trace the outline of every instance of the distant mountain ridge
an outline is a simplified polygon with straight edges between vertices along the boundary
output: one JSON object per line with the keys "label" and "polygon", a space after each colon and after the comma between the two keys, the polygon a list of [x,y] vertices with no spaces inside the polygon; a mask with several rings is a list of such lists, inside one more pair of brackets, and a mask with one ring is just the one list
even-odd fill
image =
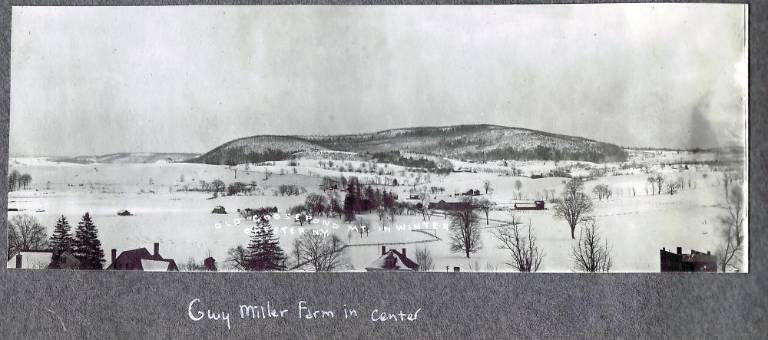
{"label": "distant mountain ridge", "polygon": [[627,154],[624,149],[616,145],[580,137],[557,134],[529,129],[483,124],[476,125],[464,125],[392,129],[369,133],[334,135],[309,135],[305,136],[289,135],[260,135],[241,138],[225,143],[202,155],[188,160],[188,162],[231,165],[249,162],[254,163],[289,159],[294,153],[317,151],[336,151],[366,154],[400,151],[458,159],[477,160],[579,160],[597,162],[626,160]]}
{"label": "distant mountain ridge", "polygon": [[146,152],[125,152],[121,153],[115,153],[102,155],[90,156],[60,157],[50,159],[59,162],[88,164],[93,163],[121,164],[136,163],[176,162],[182,161],[199,156],[199,154],[193,153],[168,153]]}

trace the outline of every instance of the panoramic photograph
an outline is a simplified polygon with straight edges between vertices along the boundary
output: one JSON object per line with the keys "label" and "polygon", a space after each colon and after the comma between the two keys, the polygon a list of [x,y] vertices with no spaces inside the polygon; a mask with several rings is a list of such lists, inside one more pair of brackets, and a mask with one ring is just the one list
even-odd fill
{"label": "panoramic photograph", "polygon": [[748,273],[747,166],[747,16],[744,4],[596,4],[592,5],[327,7],[313,6],[13,7],[7,215],[8,241],[7,269],[24,269],[252,272],[542,272],[697,272]]}

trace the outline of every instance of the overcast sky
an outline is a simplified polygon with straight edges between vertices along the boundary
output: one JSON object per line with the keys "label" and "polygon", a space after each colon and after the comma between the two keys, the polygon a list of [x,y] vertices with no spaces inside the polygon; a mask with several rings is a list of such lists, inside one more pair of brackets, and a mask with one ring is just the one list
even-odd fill
{"label": "overcast sky", "polygon": [[13,7],[10,148],[14,155],[87,155],[129,151],[204,152],[232,139],[257,134],[330,134],[364,132],[401,127],[485,123],[529,128],[591,138],[626,146],[693,147],[744,144],[746,89],[745,14],[741,5],[610,5],[383,7]]}

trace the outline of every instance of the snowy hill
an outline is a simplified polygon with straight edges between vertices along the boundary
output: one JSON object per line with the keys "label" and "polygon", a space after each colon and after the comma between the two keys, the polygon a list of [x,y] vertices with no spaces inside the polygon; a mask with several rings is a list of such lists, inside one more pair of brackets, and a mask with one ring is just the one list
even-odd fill
{"label": "snowy hill", "polygon": [[94,156],[61,157],[49,159],[54,162],[87,164],[92,163],[117,164],[151,163],[164,162],[168,162],[168,163],[181,161],[198,156],[198,154],[190,153],[164,153],[143,152],[139,153],[118,153]]}
{"label": "snowy hill", "polygon": [[368,134],[308,137],[332,149],[359,152],[401,151],[422,153],[454,158],[476,160],[509,159],[525,159],[540,160],[559,159],[595,161],[624,160],[627,156],[619,146],[579,137],[555,134],[529,129],[491,125],[458,125],[439,127],[421,127],[387,130]]}
{"label": "snowy hill", "polygon": [[298,152],[309,152],[327,150],[327,148],[300,137],[294,136],[262,135],[242,138],[228,142],[198,157],[187,160],[193,163],[220,164],[225,164],[229,165],[245,163],[246,162],[257,163],[269,161],[283,160]]}
{"label": "snowy hill", "polygon": [[295,153],[328,150],[361,153],[370,153],[396,151],[417,153],[458,159],[477,160],[509,159],[530,160],[579,160],[597,162],[626,160],[627,154],[621,147],[584,138],[555,134],[534,130],[493,125],[458,125],[439,127],[420,127],[386,130],[377,132],[346,135],[280,136],[256,136],[244,138],[229,142],[191,161],[212,164],[222,164],[271,161],[286,159]]}

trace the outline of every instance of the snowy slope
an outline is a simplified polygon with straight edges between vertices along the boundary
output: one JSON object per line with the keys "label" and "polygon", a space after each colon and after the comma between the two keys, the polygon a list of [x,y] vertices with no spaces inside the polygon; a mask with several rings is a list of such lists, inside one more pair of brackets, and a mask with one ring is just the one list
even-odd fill
{"label": "snowy slope", "polygon": [[626,153],[618,146],[584,138],[562,135],[527,129],[490,125],[458,125],[441,127],[422,127],[387,130],[377,132],[345,135],[279,136],[256,136],[244,138],[229,142],[214,149],[194,161],[212,164],[223,164],[233,158],[228,155],[240,155],[250,153],[263,153],[269,151],[280,151],[280,154],[271,155],[271,160],[298,152],[329,150],[359,153],[370,153],[392,151],[410,152],[443,157],[475,159],[503,159],[516,152],[528,152],[525,157],[538,157],[537,150],[548,148],[548,152],[555,150],[565,159],[573,158],[575,153],[583,157],[587,155],[596,155],[607,160],[626,159]]}
{"label": "snowy slope", "polygon": [[49,159],[54,162],[87,164],[92,163],[119,164],[151,163],[162,162],[178,162],[198,156],[198,154],[190,153],[167,153],[145,152],[139,152],[135,153],[117,153],[94,156],[61,157]]}

